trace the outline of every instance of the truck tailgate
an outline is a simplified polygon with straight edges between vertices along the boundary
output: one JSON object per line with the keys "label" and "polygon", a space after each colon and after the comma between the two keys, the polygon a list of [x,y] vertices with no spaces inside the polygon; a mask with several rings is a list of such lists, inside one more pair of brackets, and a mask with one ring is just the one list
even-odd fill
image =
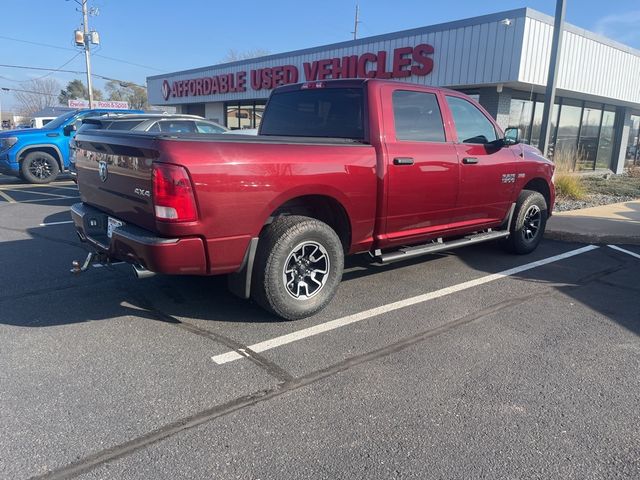
{"label": "truck tailgate", "polygon": [[78,184],[82,201],[99,209],[120,220],[151,230],[155,230],[154,207],[152,201],[152,163],[159,155],[155,147],[155,139],[151,136],[121,133],[109,135],[101,132],[98,138],[83,133],[82,140],[76,141],[76,165]]}

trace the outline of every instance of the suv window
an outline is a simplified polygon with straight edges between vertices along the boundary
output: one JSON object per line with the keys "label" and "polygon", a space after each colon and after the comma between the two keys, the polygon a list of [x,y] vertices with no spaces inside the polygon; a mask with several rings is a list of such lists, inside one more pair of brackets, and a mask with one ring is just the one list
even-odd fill
{"label": "suv window", "polygon": [[224,129],[213,124],[205,122],[195,122],[198,133],[223,133]]}
{"label": "suv window", "polygon": [[[183,120],[167,120],[165,121],[160,121],[158,122],[161,132],[172,133],[196,133],[195,123],[193,121]],[[154,131],[153,129],[149,129],[149,131]]]}
{"label": "suv window", "polygon": [[464,143],[483,144],[495,141],[497,137],[495,129],[493,125],[489,120],[478,108],[468,101],[457,97],[447,96],[447,101],[451,111],[455,125],[459,142]]}
{"label": "suv window", "polygon": [[392,96],[396,136],[396,140],[432,142],[445,142],[445,137],[443,123],[439,106],[435,94],[423,92],[396,90]]}
{"label": "suv window", "polygon": [[144,121],[142,120],[122,120],[118,121],[114,121],[109,124],[103,123],[105,129],[110,130],[127,131],[132,130]]}

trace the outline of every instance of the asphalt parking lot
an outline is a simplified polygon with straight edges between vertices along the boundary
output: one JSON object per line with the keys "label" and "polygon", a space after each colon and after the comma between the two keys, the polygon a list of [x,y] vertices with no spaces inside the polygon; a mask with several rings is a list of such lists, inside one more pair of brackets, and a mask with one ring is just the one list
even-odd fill
{"label": "asphalt parking lot", "polygon": [[77,277],[69,273],[71,262],[87,255],[73,231],[68,209],[77,199],[77,189],[66,179],[47,186],[30,186],[0,175],[0,432],[0,478],[232,478],[255,479],[312,478],[640,478],[640,246],[611,247],[546,241],[530,256],[510,256],[492,243],[384,267],[372,264],[363,256],[350,259],[337,297],[326,310],[311,318],[294,322],[277,321],[255,306],[227,294],[223,278],[163,277],[135,280],[127,264],[92,269]]}

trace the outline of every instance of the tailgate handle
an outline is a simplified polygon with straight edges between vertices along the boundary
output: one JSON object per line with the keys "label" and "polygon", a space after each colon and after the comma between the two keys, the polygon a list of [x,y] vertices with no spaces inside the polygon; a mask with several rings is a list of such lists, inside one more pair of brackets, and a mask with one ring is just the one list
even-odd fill
{"label": "tailgate handle", "polygon": [[410,157],[398,157],[394,158],[393,163],[395,165],[413,165],[414,163],[414,159]]}
{"label": "tailgate handle", "polygon": [[464,158],[463,159],[463,164],[477,164],[478,162],[478,158],[472,157],[466,157]]}

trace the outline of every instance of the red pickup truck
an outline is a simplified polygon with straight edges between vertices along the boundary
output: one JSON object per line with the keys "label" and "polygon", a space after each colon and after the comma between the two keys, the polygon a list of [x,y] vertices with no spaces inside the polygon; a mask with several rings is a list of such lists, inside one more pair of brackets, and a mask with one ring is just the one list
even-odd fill
{"label": "red pickup truck", "polygon": [[506,135],[477,103],[460,92],[376,79],[327,81],[283,86],[272,92],[257,136],[132,133],[85,128],[75,137],[77,178],[82,202],[71,207],[78,235],[95,249],[82,266],[74,261],[77,272],[95,261],[121,260],[132,264],[139,277],[151,274],[212,275],[229,274],[230,290],[287,319],[298,319],[320,311],[333,297],[341,279],[345,255],[367,252],[382,263],[500,238],[511,251],[522,254],[533,251],[540,241],[554,202],[553,164],[532,147],[519,143],[517,129],[507,129]]}

